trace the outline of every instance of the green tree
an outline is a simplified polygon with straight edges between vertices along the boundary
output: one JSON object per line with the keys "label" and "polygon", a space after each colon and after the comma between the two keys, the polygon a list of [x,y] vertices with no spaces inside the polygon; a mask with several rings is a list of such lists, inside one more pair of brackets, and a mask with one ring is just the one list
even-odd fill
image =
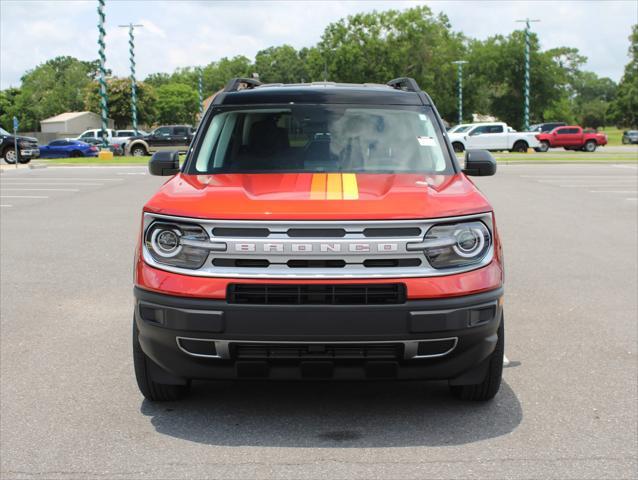
{"label": "green tree", "polygon": [[157,87],[157,100],[156,104],[157,110],[157,121],[161,124],[193,124],[195,121],[195,117],[198,112],[198,95],[195,89],[188,85],[177,83],[171,83]]}
{"label": "green tree", "polygon": [[308,80],[308,74],[305,67],[304,60],[296,50],[291,45],[283,45],[276,47],[270,47],[264,50],[259,51],[256,55],[254,69],[259,75],[261,81],[268,83],[298,83],[304,80]]}
{"label": "green tree", "polygon": [[[131,82],[129,78],[110,78],[107,82],[109,117],[114,120],[115,128],[125,128],[132,125]],[[136,87],[136,92],[137,100],[136,104],[138,125],[150,125],[155,121],[156,113],[155,105],[157,100],[157,95],[154,88],[144,82],[137,82]],[[99,84],[96,82],[91,82],[85,89],[85,109],[96,113],[100,113],[99,100]]]}
{"label": "green tree", "polygon": [[39,122],[44,119],[68,111],[81,111],[84,107],[83,91],[95,75],[96,62],[81,61],[69,56],[65,56],[52,59],[27,72],[22,78],[21,90],[16,99],[17,110],[22,130],[40,130]]}
{"label": "green tree", "polygon": [[[466,52],[464,35],[452,31],[447,17],[443,14],[434,15],[428,6],[420,6],[401,11],[394,10],[357,14],[327,26],[319,44],[305,53],[309,73],[312,80],[323,80],[326,69],[328,80],[344,82],[371,82],[384,83],[393,78],[401,76],[410,76],[415,78],[421,87],[430,93],[443,117],[451,118],[456,111],[456,67],[450,62],[463,58]],[[474,100],[470,95],[468,104]]]}
{"label": "green tree", "polygon": [[[480,113],[490,113],[518,129],[522,128],[523,116],[524,82],[524,59],[525,37],[523,31],[516,31],[507,36],[497,35],[482,41],[471,41],[468,68],[468,89],[478,89],[483,97],[476,107]],[[530,69],[530,106],[532,123],[544,120],[544,114],[558,108],[563,111],[565,104],[561,104],[567,94],[566,90],[567,76],[565,67],[555,60],[555,51],[541,52],[536,34],[531,34]]]}
{"label": "green tree", "polygon": [[167,73],[161,72],[157,72],[159,73],[154,73],[149,75],[144,79],[144,83],[151,86],[155,88],[167,84],[171,82],[171,75]]}
{"label": "green tree", "polygon": [[8,131],[12,131],[13,116],[17,116],[19,114],[16,103],[18,97],[20,93],[20,89],[14,88],[9,88],[0,92],[0,126]]}
{"label": "green tree", "polygon": [[638,23],[632,27],[632,31],[629,37],[630,42],[629,53],[630,60],[625,68],[623,76],[618,86],[616,97],[611,107],[612,115],[617,125],[621,127],[638,127]]}

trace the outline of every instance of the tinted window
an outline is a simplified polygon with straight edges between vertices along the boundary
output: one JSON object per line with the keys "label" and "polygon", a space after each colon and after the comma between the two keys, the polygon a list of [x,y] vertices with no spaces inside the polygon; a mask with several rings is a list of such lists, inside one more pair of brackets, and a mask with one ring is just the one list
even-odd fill
{"label": "tinted window", "polygon": [[453,171],[451,162],[442,146],[443,140],[431,110],[420,107],[369,107],[338,105],[288,105],[258,109],[236,109],[219,111],[205,128],[206,132],[196,157],[187,170],[193,173],[206,173],[272,171],[285,172],[426,172],[449,173]]}
{"label": "tinted window", "polygon": [[181,136],[187,136],[188,134],[188,129],[185,127],[174,127],[174,135]]}
{"label": "tinted window", "polygon": [[95,137],[95,132],[86,132],[79,138],[84,138],[91,137],[91,138]]}
{"label": "tinted window", "polygon": [[571,129],[563,128],[559,128],[561,129],[557,129],[556,133],[559,134],[569,134]]}
{"label": "tinted window", "polygon": [[125,131],[118,131],[116,135],[118,137],[125,137],[132,136],[134,135],[134,131],[131,131],[127,130]]}
{"label": "tinted window", "polygon": [[159,127],[154,131],[154,135],[159,136],[169,136],[171,133],[171,127]]}
{"label": "tinted window", "polygon": [[64,146],[68,144],[68,142],[64,140],[56,140],[58,141],[53,141],[48,145],[51,146]]}
{"label": "tinted window", "polygon": [[472,135],[482,134],[495,133],[502,133],[503,131],[503,126],[501,125],[484,125],[477,127],[469,134]]}

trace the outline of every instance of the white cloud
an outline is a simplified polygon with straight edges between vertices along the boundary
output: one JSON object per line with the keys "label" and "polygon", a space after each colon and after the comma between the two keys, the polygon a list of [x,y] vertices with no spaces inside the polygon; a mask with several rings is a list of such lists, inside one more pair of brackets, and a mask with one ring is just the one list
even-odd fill
{"label": "white cloud", "polygon": [[[170,72],[179,67],[202,65],[226,56],[243,55],[253,58],[256,52],[269,46],[288,43],[298,48],[312,45],[318,41],[328,23],[358,12],[394,8],[400,9],[426,3],[436,12],[446,12],[454,30],[463,32],[470,37],[483,38],[497,33],[506,34],[523,26],[514,20],[528,16],[542,19],[532,27],[538,34],[543,47],[574,46],[589,58],[586,68],[618,80],[627,61],[628,34],[631,24],[637,22],[638,4],[633,1],[580,2],[468,1],[349,1],[333,2],[311,1],[281,2],[265,1],[223,2],[191,1],[170,2],[142,1],[118,2],[107,0],[106,9],[107,33],[107,66],[117,75],[129,75],[128,32],[119,24],[140,23],[145,27],[136,30],[136,50],[137,72],[139,79],[158,71]],[[97,59],[96,1],[31,1],[1,0],[0,5],[0,88],[18,85],[21,74],[56,55],[71,55],[84,60]]]}

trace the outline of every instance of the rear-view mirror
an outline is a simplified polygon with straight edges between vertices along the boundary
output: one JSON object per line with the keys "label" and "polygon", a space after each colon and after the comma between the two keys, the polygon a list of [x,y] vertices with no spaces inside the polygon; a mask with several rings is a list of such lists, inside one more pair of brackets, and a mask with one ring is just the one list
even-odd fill
{"label": "rear-view mirror", "polygon": [[149,163],[149,172],[151,175],[162,176],[168,176],[176,174],[179,170],[179,152],[175,151],[165,151],[154,153]]}
{"label": "rear-view mirror", "polygon": [[496,174],[496,161],[490,152],[486,150],[467,150],[465,156],[465,163],[464,174],[472,176],[490,176]]}

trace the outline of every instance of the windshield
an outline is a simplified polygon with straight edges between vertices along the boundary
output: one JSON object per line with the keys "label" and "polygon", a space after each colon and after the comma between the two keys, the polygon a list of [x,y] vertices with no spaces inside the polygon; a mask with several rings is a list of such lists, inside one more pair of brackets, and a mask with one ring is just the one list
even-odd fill
{"label": "windshield", "polygon": [[5,135],[11,135],[11,134],[2,128],[0,126],[0,134]]}
{"label": "windshield", "polygon": [[190,173],[275,172],[345,172],[388,173],[403,172],[453,173],[452,163],[444,149],[441,132],[434,120],[432,111],[423,107],[322,105],[287,105],[283,107],[220,109],[207,124],[204,137],[186,171]]}

